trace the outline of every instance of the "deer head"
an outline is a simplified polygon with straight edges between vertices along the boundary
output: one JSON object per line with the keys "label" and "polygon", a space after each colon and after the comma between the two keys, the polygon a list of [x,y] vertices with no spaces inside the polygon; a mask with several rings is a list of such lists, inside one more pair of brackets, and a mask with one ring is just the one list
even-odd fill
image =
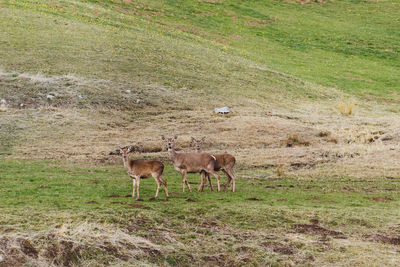
{"label": "deer head", "polygon": [[166,147],[168,151],[170,151],[174,149],[174,141],[179,137],[176,135],[172,138],[167,138],[163,136],[161,138],[166,141]]}
{"label": "deer head", "polygon": [[198,140],[193,137],[191,137],[191,143],[193,147],[194,147],[197,152],[200,152],[201,150],[201,146],[202,146],[204,142],[206,137],[203,137],[199,140]]}
{"label": "deer head", "polygon": [[124,147],[121,147],[119,150],[120,154],[124,156],[126,156],[130,153],[132,152],[133,148],[133,146],[128,146]]}

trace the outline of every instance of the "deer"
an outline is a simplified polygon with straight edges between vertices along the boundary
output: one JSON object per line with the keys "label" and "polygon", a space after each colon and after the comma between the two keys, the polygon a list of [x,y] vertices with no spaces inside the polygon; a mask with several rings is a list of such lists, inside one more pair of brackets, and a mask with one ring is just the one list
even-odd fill
{"label": "deer", "polygon": [[160,161],[154,160],[133,160],[129,159],[129,153],[133,151],[133,146],[127,146],[129,147],[120,148],[120,152],[123,158],[124,167],[127,169],[128,174],[132,180],[133,184],[132,197],[135,197],[135,188],[137,192],[137,200],[139,200],[139,196],[140,178],[147,178],[151,176],[155,179],[157,186],[156,193],[154,199],[158,197],[160,185],[163,185],[166,197],[166,200],[168,200],[168,193],[167,184],[165,180],[163,180],[162,176],[164,168],[164,164]]}
{"label": "deer", "polygon": [[188,188],[189,192],[193,192],[192,191],[186,177],[187,173],[200,173],[202,178],[202,182],[197,189],[197,192],[204,187],[205,179],[205,174],[209,173],[214,176],[217,180],[217,188],[220,192],[220,177],[214,170],[216,161],[215,157],[207,153],[177,153],[174,148],[175,140],[179,137],[176,135],[172,138],[165,138],[163,135],[161,138],[166,141],[166,146],[170,157],[173,162],[174,169],[181,173],[182,177],[182,192],[186,191],[185,190],[185,183]]}
{"label": "deer", "polygon": [[[212,155],[216,158],[216,163],[214,166],[214,170],[217,171],[221,170],[227,175],[228,179],[228,180],[224,188],[225,192],[229,186],[231,181],[232,181],[232,192],[235,192],[235,182],[236,178],[233,172],[233,168],[235,165],[236,161],[235,157],[227,153],[222,153],[224,154],[216,154]],[[197,140],[193,137],[192,136],[191,141],[191,142],[195,149],[196,153],[200,153],[202,152],[201,148],[204,142],[206,137],[203,137],[199,140]],[[210,184],[211,190],[213,190],[211,180],[208,173],[205,173],[205,177],[206,175]]]}

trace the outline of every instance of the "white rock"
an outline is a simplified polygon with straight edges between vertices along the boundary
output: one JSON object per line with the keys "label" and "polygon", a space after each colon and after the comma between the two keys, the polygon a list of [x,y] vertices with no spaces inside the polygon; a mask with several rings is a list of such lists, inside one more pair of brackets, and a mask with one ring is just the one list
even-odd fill
{"label": "white rock", "polygon": [[21,102],[20,107],[23,107],[25,105],[22,103]]}
{"label": "white rock", "polygon": [[137,104],[141,102],[141,99],[137,99],[136,102]]}
{"label": "white rock", "polygon": [[131,90],[126,90],[125,92],[129,94],[130,92],[131,94]]}
{"label": "white rock", "polygon": [[7,102],[5,99],[1,99],[0,102],[2,104],[6,104]]}
{"label": "white rock", "polygon": [[80,99],[84,98],[80,95],[78,95],[78,98]]}
{"label": "white rock", "polygon": [[47,99],[51,100],[56,96],[49,94],[45,97],[47,97]]}
{"label": "white rock", "polygon": [[226,106],[225,107],[219,108],[215,108],[214,111],[215,113],[222,114],[226,114],[230,113],[230,108]]}

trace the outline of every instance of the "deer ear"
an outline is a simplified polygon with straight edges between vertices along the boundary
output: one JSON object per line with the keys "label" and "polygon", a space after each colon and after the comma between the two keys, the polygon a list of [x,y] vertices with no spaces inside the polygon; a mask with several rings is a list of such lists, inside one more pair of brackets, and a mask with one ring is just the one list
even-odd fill
{"label": "deer ear", "polygon": [[203,143],[205,141],[206,137],[204,135],[201,140]]}
{"label": "deer ear", "polygon": [[192,143],[196,140],[195,139],[194,137],[191,137],[191,141]]}
{"label": "deer ear", "polygon": [[161,136],[162,140],[165,140],[165,136],[163,135]]}
{"label": "deer ear", "polygon": [[134,148],[133,146],[129,146],[129,148],[128,146],[129,152],[133,152]]}
{"label": "deer ear", "polygon": [[177,139],[179,137],[176,135],[175,134],[174,139]]}

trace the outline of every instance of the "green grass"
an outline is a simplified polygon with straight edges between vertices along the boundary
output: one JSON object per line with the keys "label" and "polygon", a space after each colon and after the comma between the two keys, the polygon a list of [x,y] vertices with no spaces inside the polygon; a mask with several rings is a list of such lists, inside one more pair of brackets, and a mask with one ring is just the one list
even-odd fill
{"label": "green grass", "polygon": [[[382,101],[390,112],[398,113],[400,32],[400,3],[396,1],[327,1],[323,4],[301,4],[288,1],[144,1],[0,0],[0,99],[7,99],[8,109],[0,113],[0,264],[57,265],[119,265],[252,265],[280,266],[303,265],[395,265],[400,262],[397,253],[398,231],[399,180],[383,178],[292,176],[272,178],[261,170],[251,170],[239,161],[237,193],[223,192],[181,193],[181,176],[167,163],[165,172],[171,197],[165,202],[163,189],[158,201],[149,201],[155,192],[155,182],[150,178],[141,182],[141,203],[125,196],[131,193],[132,185],[121,164],[89,167],[82,163],[75,166],[72,162],[19,160],[12,157],[21,157],[33,154],[41,158],[57,157],[94,158],[109,162],[105,151],[133,137],[146,144],[157,141],[144,133],[160,131],[159,135],[176,130],[177,121],[198,135],[202,124],[216,125],[215,132],[229,128],[235,137],[238,128],[223,123],[243,115],[290,118],[308,128],[325,127],[320,121],[299,119],[285,113],[319,114],[317,103],[326,106],[326,112],[333,112],[335,101],[354,102],[366,111],[350,122],[356,126],[375,123],[360,117],[368,111],[373,118],[376,101]],[[240,111],[228,117],[210,117],[205,111],[217,105],[229,105]],[[240,142],[228,144],[218,144],[224,149],[242,148]],[[324,229],[299,231],[303,224]],[[346,124],[336,127],[333,117],[325,117],[332,122],[331,129],[344,128]],[[262,130],[259,134],[277,137],[274,131]],[[179,133],[186,137],[193,133],[178,127]],[[199,175],[189,175],[190,182],[199,182]],[[49,93],[58,94],[54,101],[46,99]],[[328,230],[340,232],[345,238],[339,238]],[[198,118],[187,111],[200,111]],[[36,252],[22,242],[31,242]],[[18,146],[19,155],[12,152]],[[69,151],[62,151],[67,143]]]}
{"label": "green grass", "polygon": [[4,30],[1,34],[1,65],[11,71],[41,72],[47,74],[62,74],[75,73],[80,75],[106,78],[116,81],[131,80],[161,84],[177,88],[185,87],[203,92],[216,92],[220,95],[260,95],[290,93],[299,96],[313,95],[313,89],[265,70],[273,70],[289,74],[319,85],[338,88],[350,94],[397,100],[393,92],[398,92],[399,43],[399,21],[397,17],[400,7],[397,1],[371,2],[337,1],[318,4],[299,5],[282,1],[252,1],[248,2],[234,1],[211,3],[204,1],[135,1],[131,4],[108,1],[60,1],[56,4],[50,1],[5,1],[1,11],[3,18],[0,22]]}
{"label": "green grass", "polygon": [[[260,265],[267,259],[274,261],[285,260],[296,262],[296,257],[311,253],[317,258],[324,256],[319,252],[312,252],[316,247],[304,241],[300,242],[298,251],[288,258],[284,254],[266,251],[262,244],[266,239],[265,234],[284,236],[294,232],[296,224],[309,224],[313,220],[319,220],[318,224],[328,229],[341,232],[349,239],[368,240],[364,237],[388,231],[388,227],[397,223],[399,216],[397,210],[400,198],[399,181],[391,179],[323,178],[312,180],[308,178],[252,179],[239,177],[237,184],[237,192],[211,192],[207,187],[203,193],[181,193],[181,176],[168,165],[164,173],[170,193],[170,200],[165,202],[162,190],[158,201],[150,201],[155,191],[155,182],[151,179],[142,179],[140,193],[143,201],[139,202],[125,196],[131,194],[131,183],[122,167],[77,167],[49,161],[2,160],[0,164],[0,189],[1,233],[37,232],[44,231],[58,225],[77,225],[85,223],[110,224],[117,228],[128,229],[132,222],[137,227],[134,234],[144,238],[150,238],[160,245],[172,245],[164,240],[155,238],[165,231],[173,233],[174,238],[185,246],[186,250],[179,250],[174,254],[166,253],[181,264],[188,263],[189,259],[185,253],[199,249],[196,253],[199,262],[204,261],[207,253],[213,246],[218,253],[233,256],[237,265],[241,262],[234,252],[242,246],[252,246],[253,253],[246,256],[248,261]],[[254,240],[240,244],[240,236],[247,234],[254,235]],[[392,200],[384,202],[375,201],[373,197],[386,197]],[[189,182],[199,182],[199,175],[190,175]],[[234,234],[229,242],[225,241],[227,231]],[[319,238],[312,233],[309,233],[308,238]],[[150,255],[141,260],[155,260]],[[216,238],[212,244],[208,243],[210,237]],[[139,207],[132,207],[127,204],[139,204]],[[286,246],[292,247],[292,243],[285,241]],[[121,197],[108,198],[111,195],[120,195]],[[247,200],[256,197],[259,201]]]}

